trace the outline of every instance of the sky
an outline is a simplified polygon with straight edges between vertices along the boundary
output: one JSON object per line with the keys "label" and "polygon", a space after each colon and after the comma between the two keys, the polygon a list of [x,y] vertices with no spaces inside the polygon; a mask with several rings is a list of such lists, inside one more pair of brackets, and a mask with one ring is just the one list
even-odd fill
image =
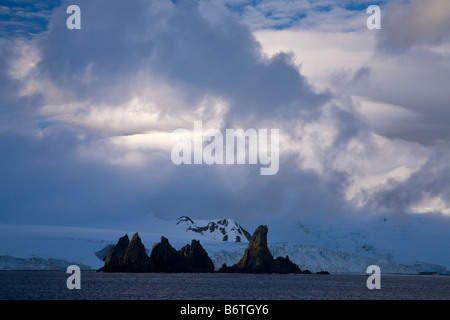
{"label": "sky", "polygon": [[[152,215],[166,219],[175,219],[183,215],[199,219],[227,217],[242,223],[276,220],[288,222],[303,220],[325,223],[339,218],[352,219],[368,216],[420,215],[450,219],[450,2],[445,0],[377,1],[328,1],[249,0],[55,1],[40,3],[21,0],[1,2],[0,13],[0,223],[89,226],[118,225],[125,221]],[[173,131],[182,128],[193,131],[194,121],[202,121],[204,129],[278,129],[280,133],[279,150],[279,171],[274,175],[260,175],[260,165],[175,165],[171,160]],[[367,7],[373,3],[381,7],[381,30],[366,28]],[[81,29],[68,29],[66,8],[74,3],[81,8]]]}

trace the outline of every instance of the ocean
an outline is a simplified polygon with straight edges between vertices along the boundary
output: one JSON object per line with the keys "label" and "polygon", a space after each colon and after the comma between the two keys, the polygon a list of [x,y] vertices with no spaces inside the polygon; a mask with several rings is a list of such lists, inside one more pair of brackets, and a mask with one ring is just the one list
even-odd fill
{"label": "ocean", "polygon": [[403,275],[391,274],[381,275],[381,288],[369,290],[366,285],[367,276],[351,274],[334,274],[328,275],[306,274],[252,274],[192,273],[100,273],[93,271],[81,271],[80,282],[80,289],[68,289],[66,283],[69,276],[65,271],[0,271],[0,299],[5,300],[142,300],[398,300],[450,300],[450,276],[440,275]]}

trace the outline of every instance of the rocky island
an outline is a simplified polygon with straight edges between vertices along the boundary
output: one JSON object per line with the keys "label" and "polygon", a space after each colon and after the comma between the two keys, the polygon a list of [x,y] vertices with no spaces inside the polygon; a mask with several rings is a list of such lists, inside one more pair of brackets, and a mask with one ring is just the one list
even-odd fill
{"label": "rocky island", "polygon": [[308,270],[302,271],[296,263],[291,262],[288,256],[284,257],[278,257],[274,259],[267,246],[267,237],[268,229],[266,225],[261,225],[256,229],[249,242],[249,244],[245,251],[243,256],[239,262],[229,267],[224,264],[219,270],[219,272],[238,273],[312,273]]}
{"label": "rocky island", "polygon": [[161,242],[154,244],[149,257],[147,256],[144,245],[142,243],[138,233],[135,233],[131,241],[129,241],[128,235],[121,237],[115,246],[110,249],[106,256],[104,266],[97,271],[104,272],[214,272],[214,265],[203,248],[198,240],[192,240],[191,245],[187,244],[179,251],[175,250],[170,244],[167,238],[161,236]]}
{"label": "rocky island", "polygon": [[[193,240],[178,251],[171,246],[168,239],[162,236],[160,242],[154,244],[149,255],[147,255],[146,250],[138,234],[136,232],[130,241],[127,234],[120,238],[115,246],[112,247],[106,254],[104,266],[97,271],[103,272],[214,272],[214,265],[212,261],[205,250],[201,245],[199,240]],[[307,270],[303,271],[295,263],[291,262],[288,256],[274,259],[267,246],[267,237],[268,229],[266,225],[261,225],[255,231],[251,238],[243,256],[238,263],[229,267],[224,264],[218,271],[224,273],[312,273]]]}

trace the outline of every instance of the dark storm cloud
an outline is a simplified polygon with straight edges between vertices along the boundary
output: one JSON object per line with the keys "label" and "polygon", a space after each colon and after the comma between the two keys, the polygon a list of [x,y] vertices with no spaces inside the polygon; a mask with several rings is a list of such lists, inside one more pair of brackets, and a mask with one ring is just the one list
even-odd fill
{"label": "dark storm cloud", "polygon": [[305,77],[299,74],[288,55],[281,54],[268,61],[263,59],[259,45],[247,28],[219,4],[208,6],[217,7],[221,17],[220,21],[207,15],[213,9],[200,11],[198,2],[182,1],[174,5],[160,1],[130,4],[123,1],[79,1],[79,5],[82,9],[82,28],[78,31],[68,30],[65,26],[67,16],[64,5],[54,10],[47,35],[38,42],[43,56],[37,68],[56,83],[58,87],[82,100],[84,98],[93,101],[126,101],[135,91],[130,84],[138,72],[146,72],[150,75],[160,77],[190,94],[193,109],[200,96],[207,94],[222,97],[230,101],[230,116],[237,118],[249,115],[259,118],[270,118],[281,113],[288,117],[304,109],[314,110],[331,96],[317,93],[310,86]]}
{"label": "dark storm cloud", "polygon": [[[177,112],[190,113],[204,94],[222,97],[229,101],[230,109],[226,121],[235,122],[249,118],[256,119],[255,125],[262,119],[288,119],[302,110],[313,110],[330,98],[330,94],[317,94],[299,73],[288,55],[281,54],[270,60],[265,60],[260,53],[260,47],[247,28],[221,6],[199,9],[199,4],[189,1],[172,4],[161,1],[128,3],[123,1],[76,1],[82,11],[82,29],[75,31],[66,29],[66,4],[53,10],[47,32],[31,41],[40,58],[29,76],[47,84],[30,95],[19,98],[17,91],[11,97],[11,103],[19,110],[24,110],[20,99],[31,101],[32,132],[20,133],[13,129],[1,138],[2,161],[1,167],[4,178],[1,187],[6,201],[2,202],[3,222],[55,223],[73,223],[103,221],[116,217],[127,218],[130,213],[141,214],[150,212],[160,216],[174,217],[190,211],[197,216],[228,216],[241,217],[272,213],[282,207],[287,193],[298,193],[289,189],[308,190],[300,186],[322,183],[313,175],[296,172],[295,163],[286,162],[282,173],[271,179],[262,180],[254,167],[235,168],[234,178],[242,170],[245,178],[239,178],[242,192],[235,192],[233,179],[224,178],[220,184],[215,181],[223,174],[222,168],[201,166],[174,167],[167,155],[149,155],[147,164],[138,169],[111,165],[106,159],[115,157],[113,149],[102,150],[104,136],[98,136],[87,129],[59,121],[53,122],[50,114],[47,128],[35,134],[40,108],[47,104],[64,105],[64,100],[54,100],[51,89],[89,109],[94,103],[117,105],[130,99],[135,93],[134,83],[136,74],[146,73],[188,92],[193,100]],[[7,65],[14,57],[6,55],[2,61],[2,80],[9,86],[26,84],[29,78],[15,79],[9,74]],[[311,194],[300,201],[293,198],[283,211],[293,212],[301,206],[312,208],[318,197]],[[79,154],[87,146],[92,153],[104,152],[101,162]],[[164,175],[164,179],[154,177]],[[323,196],[328,192],[318,192]]]}
{"label": "dark storm cloud", "polygon": [[[126,177],[114,167],[83,161],[75,151],[79,143],[76,138],[67,132],[41,139],[28,135],[20,135],[12,133],[3,133],[0,138],[0,148],[2,156],[0,160],[0,173],[2,180],[0,184],[1,200],[1,223],[39,224],[70,224],[75,225],[108,223],[110,219],[121,218],[132,212],[136,214],[146,212],[146,205],[140,183],[135,183],[138,177],[131,171]],[[140,172],[139,177],[146,176]]]}
{"label": "dark storm cloud", "polygon": [[282,158],[279,172],[272,176],[259,176],[258,171],[258,166],[205,167],[199,166],[182,166],[175,168],[169,184],[165,187],[149,195],[149,199],[152,204],[150,211],[157,216],[175,218],[184,214],[206,219],[213,217],[221,217],[226,216],[244,222],[289,220],[301,217],[306,220],[319,220],[350,213],[350,208],[342,197],[348,183],[345,173],[334,172],[326,179],[321,179],[312,172],[298,170],[296,156],[288,156]]}
{"label": "dark storm cloud", "polygon": [[[165,1],[138,2],[118,1],[76,1],[82,12],[81,30],[67,30],[67,2],[52,11],[47,30],[28,43],[39,53],[39,60],[28,77],[18,79],[11,76],[9,66],[15,57],[6,49],[1,51],[0,67],[3,98],[17,116],[23,111],[30,119],[29,132],[18,132],[14,126],[23,118],[5,117],[2,109],[2,126],[10,125],[0,140],[0,168],[3,179],[0,185],[2,221],[14,223],[79,224],[103,224],[149,213],[173,219],[184,214],[199,218],[231,217],[239,221],[263,218],[286,218],[302,216],[323,219],[355,211],[344,198],[351,181],[353,164],[350,160],[339,168],[334,167],[335,160],[344,154],[353,139],[368,146],[371,142],[367,124],[352,109],[352,100],[315,90],[294,64],[289,54],[279,54],[270,59],[265,58],[249,29],[219,3],[200,4],[192,1],[169,2]],[[229,107],[222,120],[229,128],[242,124],[257,128],[262,124],[280,129],[281,134],[297,138],[298,121],[319,126],[310,135],[313,140],[302,152],[323,148],[316,165],[324,167],[323,173],[301,168],[301,157],[294,152],[281,154],[279,173],[274,176],[259,176],[259,166],[175,166],[170,160],[169,151],[141,150],[135,151],[146,160],[141,165],[118,163],[117,159],[130,151],[111,144],[109,135],[97,127],[93,128],[76,117],[84,112],[99,111],[104,105],[112,113],[141,93],[155,94],[155,88],[146,86],[147,77],[158,83],[168,84],[186,100],[179,105],[157,105],[160,114],[170,113],[181,117],[185,115],[195,116],[195,110],[205,97],[223,98]],[[371,76],[370,68],[361,68],[354,81]],[[19,95],[20,86],[31,88],[30,94]],[[43,107],[58,111],[41,114]],[[333,99],[342,101],[345,106],[333,105]],[[79,114],[71,110],[74,104],[82,110]],[[99,119],[100,126],[108,126],[108,121]],[[35,126],[43,116],[41,128]],[[292,139],[288,143],[298,143]]]}
{"label": "dark storm cloud", "polygon": [[99,226],[112,225],[150,213],[162,218],[174,219],[182,215],[204,218],[229,217],[243,222],[289,220],[299,216],[315,221],[351,212],[342,195],[347,185],[346,173],[333,172],[326,181],[312,172],[298,170],[295,157],[283,157],[278,174],[270,177],[259,176],[259,166],[169,166],[165,155],[153,155],[146,165],[138,168],[128,167],[121,168],[110,164],[91,161],[80,156],[76,150],[96,138],[91,136],[80,141],[76,132],[60,131],[55,128],[48,128],[54,132],[43,139],[28,135],[4,134],[0,139],[0,149],[4,156],[0,158],[0,172],[2,179],[0,190],[2,196],[1,207],[1,223],[90,225]]}

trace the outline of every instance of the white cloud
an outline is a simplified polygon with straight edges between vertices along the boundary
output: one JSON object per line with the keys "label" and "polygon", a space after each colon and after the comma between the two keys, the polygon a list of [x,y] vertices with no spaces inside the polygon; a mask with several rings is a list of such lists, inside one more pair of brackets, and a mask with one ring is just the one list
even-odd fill
{"label": "white cloud", "polygon": [[401,55],[392,55],[379,51],[376,43],[377,31],[362,30],[357,32],[326,32],[314,30],[288,29],[286,30],[260,30],[253,32],[263,46],[264,53],[270,57],[281,51],[294,53],[293,59],[301,71],[316,88],[331,90],[335,95],[364,96],[362,112],[369,117],[376,133],[429,144],[438,139],[448,139],[450,135],[448,102],[450,98],[450,92],[446,89],[450,81],[450,67],[445,44],[428,47],[420,46]]}
{"label": "white cloud", "polygon": [[369,206],[377,196],[379,192],[383,192],[391,189],[393,184],[399,184],[406,183],[413,173],[418,172],[428,160],[431,152],[426,147],[413,143],[398,140],[394,140],[372,133],[367,127],[343,139],[343,142],[339,142],[343,129],[347,124],[343,119],[339,120],[339,114],[353,113],[351,108],[342,108],[331,104],[324,107],[320,117],[314,120],[304,121],[298,121],[294,135],[289,137],[290,153],[297,155],[299,169],[307,171],[312,171],[321,176],[324,181],[330,181],[335,178],[335,173],[343,173],[345,178],[341,187],[347,201],[357,207],[362,208]]}
{"label": "white cloud", "polygon": [[426,192],[423,196],[424,199],[417,204],[411,207],[412,213],[435,213],[437,212],[446,215],[450,216],[450,202],[442,199],[442,198],[431,195],[427,195]]}
{"label": "white cloud", "polygon": [[298,65],[301,72],[315,85],[322,89],[330,87],[329,79],[331,75],[341,70],[352,73],[357,71],[360,67],[368,63],[373,55],[373,50],[375,46],[375,41],[374,36],[366,33],[348,32],[334,32],[298,29],[275,30],[269,29],[255,31],[254,34],[257,39],[263,46],[264,53],[270,57],[280,52],[290,52],[294,53],[294,61]]}

